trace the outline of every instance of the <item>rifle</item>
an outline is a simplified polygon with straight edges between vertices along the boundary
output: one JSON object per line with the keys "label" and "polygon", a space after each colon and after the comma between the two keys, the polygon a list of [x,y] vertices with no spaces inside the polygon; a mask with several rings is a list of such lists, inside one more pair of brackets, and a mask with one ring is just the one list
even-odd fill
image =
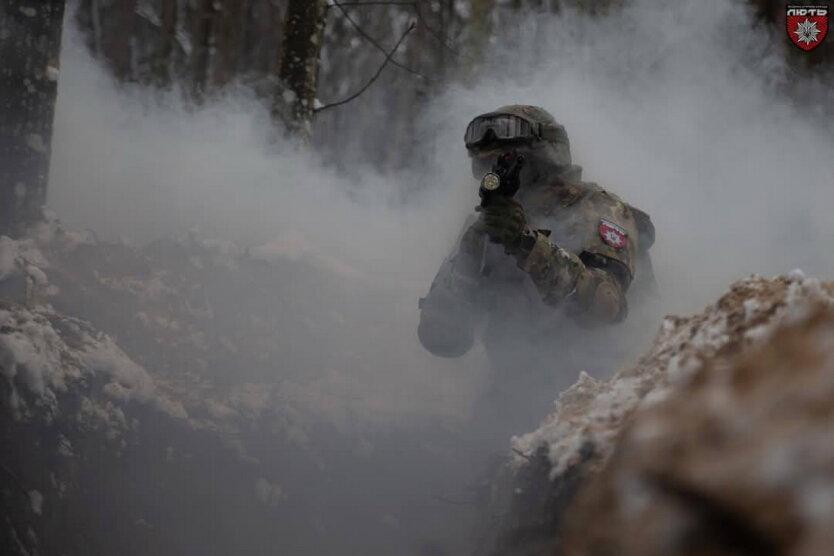
{"label": "rifle", "polygon": [[[500,196],[511,198],[516,194],[520,186],[520,173],[525,161],[524,156],[518,154],[516,150],[501,154],[493,165],[491,171],[485,174],[481,180],[479,191],[479,196],[481,200],[480,206],[476,207],[477,212],[482,211],[495,197]],[[484,242],[481,257],[479,274],[483,276],[489,273],[487,266],[487,242]]]}

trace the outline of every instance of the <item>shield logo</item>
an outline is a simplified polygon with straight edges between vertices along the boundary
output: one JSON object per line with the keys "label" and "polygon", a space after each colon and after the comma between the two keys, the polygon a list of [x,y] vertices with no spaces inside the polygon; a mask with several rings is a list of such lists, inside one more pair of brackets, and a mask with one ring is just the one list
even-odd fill
{"label": "shield logo", "polygon": [[627,244],[627,232],[621,227],[605,219],[600,219],[598,230],[602,240],[608,245],[617,249],[624,248]]}
{"label": "shield logo", "polygon": [[798,5],[788,5],[786,9],[786,31],[793,44],[805,51],[810,51],[819,46],[827,35],[829,19],[828,18],[829,10],[827,5],[804,6]]}

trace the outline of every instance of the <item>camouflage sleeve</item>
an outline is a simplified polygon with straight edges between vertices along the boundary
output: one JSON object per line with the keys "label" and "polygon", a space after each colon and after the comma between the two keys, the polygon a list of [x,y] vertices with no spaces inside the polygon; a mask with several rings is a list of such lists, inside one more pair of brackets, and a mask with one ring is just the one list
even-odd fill
{"label": "camouflage sleeve", "polygon": [[545,303],[549,305],[560,306],[564,303],[568,314],[581,324],[588,326],[620,322],[627,315],[627,305],[625,295],[626,286],[615,273],[587,264],[577,255],[550,243],[545,234],[538,232],[530,232],[527,248],[522,250],[517,256],[519,267],[528,273]]}
{"label": "camouflage sleeve", "polygon": [[418,328],[418,337],[422,345],[433,354],[444,357],[457,357],[466,353],[474,344],[475,300],[477,294],[480,270],[480,255],[483,251],[485,238],[474,225],[469,225],[462,235],[456,252],[444,261],[433,281],[427,296],[420,300],[420,322]]}

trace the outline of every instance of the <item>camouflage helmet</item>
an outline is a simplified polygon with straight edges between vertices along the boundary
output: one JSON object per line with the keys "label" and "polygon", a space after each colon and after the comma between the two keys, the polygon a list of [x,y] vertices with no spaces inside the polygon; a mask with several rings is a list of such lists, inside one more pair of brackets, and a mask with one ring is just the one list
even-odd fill
{"label": "camouflage helmet", "polygon": [[[489,122],[499,118],[503,115],[509,115],[514,116],[529,123],[529,127],[522,125],[521,134],[530,134],[527,142],[534,152],[543,147],[545,152],[536,152],[537,158],[546,159],[549,165],[562,167],[571,165],[570,143],[564,127],[558,123],[550,113],[541,107],[529,105],[504,105],[491,112],[479,115],[470,122],[465,137],[466,144],[471,156],[481,148],[476,142],[471,142],[473,130],[475,134],[484,128],[478,129],[475,122],[486,122],[484,126],[489,127]],[[493,140],[499,144],[503,142],[501,137],[496,137],[493,130]]]}

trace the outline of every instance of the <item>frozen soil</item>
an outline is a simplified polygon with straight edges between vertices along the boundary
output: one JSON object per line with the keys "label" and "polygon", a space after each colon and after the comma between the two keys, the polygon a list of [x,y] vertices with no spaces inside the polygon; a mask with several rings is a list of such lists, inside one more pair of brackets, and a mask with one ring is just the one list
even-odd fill
{"label": "frozen soil", "polygon": [[537,430],[513,439],[514,458],[496,487],[493,503],[510,511],[495,521],[490,543],[495,552],[521,554],[560,551],[570,554],[672,554],[775,553],[822,554],[828,534],[816,525],[826,518],[831,498],[831,452],[829,411],[834,373],[834,331],[830,309],[834,285],[810,279],[798,271],[771,280],[755,276],[736,282],[717,302],[693,317],[666,317],[650,350],[635,363],[603,382],[585,375],[559,396],[555,410]]}
{"label": "frozen soil", "polygon": [[[313,261],[246,251],[230,243],[187,234],[140,247],[123,242],[100,242],[93,233],[68,230],[52,218],[23,239],[0,238],[0,409],[0,497],[7,516],[0,521],[0,552],[15,554],[250,554],[421,553],[441,550],[466,551],[470,537],[472,453],[461,449],[460,425],[467,412],[455,390],[466,391],[473,377],[423,369],[412,327],[387,333],[414,342],[414,369],[394,368],[403,348],[378,340],[390,325],[389,310],[416,312],[416,300],[368,282],[348,269]],[[371,368],[364,346],[371,346],[380,365]]]}

